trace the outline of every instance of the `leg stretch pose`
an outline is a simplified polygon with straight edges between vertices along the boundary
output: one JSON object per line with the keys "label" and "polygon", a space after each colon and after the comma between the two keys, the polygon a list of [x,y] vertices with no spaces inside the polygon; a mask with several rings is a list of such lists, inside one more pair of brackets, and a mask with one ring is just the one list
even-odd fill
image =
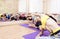
{"label": "leg stretch pose", "polygon": [[42,23],[43,24],[39,26],[40,31],[41,30],[39,34],[38,33],[37,37],[43,34],[43,33],[45,29],[49,30],[51,34],[50,35],[50,36],[54,36],[58,34],[59,36],[60,30],[60,26],[58,26],[58,25],[53,19],[46,15],[41,15],[41,19],[40,17],[41,20],[40,20]]}

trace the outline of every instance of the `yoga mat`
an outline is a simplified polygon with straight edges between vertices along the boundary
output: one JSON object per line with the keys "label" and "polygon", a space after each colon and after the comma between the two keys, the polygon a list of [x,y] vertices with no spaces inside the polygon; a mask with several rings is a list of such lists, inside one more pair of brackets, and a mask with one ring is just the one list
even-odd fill
{"label": "yoga mat", "polygon": [[60,24],[58,24],[59,25],[60,27]]}
{"label": "yoga mat", "polygon": [[[35,30],[37,31],[32,33],[22,36],[26,39],[35,39],[35,38],[38,34],[38,33],[41,31],[35,28],[31,27],[30,28],[28,24],[21,24],[21,26],[34,30]],[[45,30],[42,36],[47,36],[51,33],[49,31]]]}

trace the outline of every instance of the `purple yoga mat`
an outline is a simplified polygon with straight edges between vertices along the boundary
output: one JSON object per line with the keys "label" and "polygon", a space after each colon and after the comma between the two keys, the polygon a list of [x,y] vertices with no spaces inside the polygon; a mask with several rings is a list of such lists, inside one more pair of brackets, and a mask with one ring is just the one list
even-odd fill
{"label": "purple yoga mat", "polygon": [[[31,27],[30,28],[28,24],[21,24],[21,26],[34,30],[35,30],[37,31],[32,33],[22,36],[26,39],[35,39],[35,38],[38,34],[38,33],[41,31],[35,28]],[[51,33],[49,31],[45,30],[42,36],[47,36]]]}

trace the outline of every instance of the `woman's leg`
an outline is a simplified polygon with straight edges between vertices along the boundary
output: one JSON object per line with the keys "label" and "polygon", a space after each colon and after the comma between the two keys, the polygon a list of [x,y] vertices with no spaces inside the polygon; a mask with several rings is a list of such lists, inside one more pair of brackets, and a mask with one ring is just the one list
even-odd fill
{"label": "woman's leg", "polygon": [[39,28],[40,31],[38,35],[36,36],[41,36],[43,34],[44,30],[45,29],[42,29],[41,25]]}
{"label": "woman's leg", "polygon": [[[51,33],[53,33],[53,31],[49,28],[46,26],[46,29]],[[49,25],[48,24],[48,26],[49,26]]]}
{"label": "woman's leg", "polygon": [[50,34],[52,34],[57,31],[53,31],[58,28],[59,28],[58,24],[52,19],[50,19],[52,18],[48,19],[46,24],[47,26],[47,30],[48,30],[53,33]]}

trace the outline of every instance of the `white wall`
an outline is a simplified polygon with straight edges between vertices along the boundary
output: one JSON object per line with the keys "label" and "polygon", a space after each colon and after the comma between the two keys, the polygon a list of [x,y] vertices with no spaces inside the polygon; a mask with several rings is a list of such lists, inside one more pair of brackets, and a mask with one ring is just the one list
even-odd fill
{"label": "white wall", "polygon": [[21,12],[27,12],[26,9],[26,0],[19,0],[19,4],[18,8],[19,6],[18,11]]}
{"label": "white wall", "polygon": [[0,13],[17,13],[18,11],[18,0],[0,0]]}
{"label": "white wall", "polygon": [[48,5],[48,13],[53,13],[60,14],[60,0],[49,0]]}
{"label": "white wall", "polygon": [[[29,11],[29,12],[39,12],[42,13],[42,12],[48,11],[46,13],[52,13],[53,14],[54,13],[60,14],[60,0],[46,0],[45,2],[44,0],[28,0],[29,1],[27,5],[27,0],[19,0],[19,9],[18,10],[19,10],[19,12],[28,12]],[[43,6],[46,3],[47,5]],[[44,9],[42,8],[45,7]],[[45,11],[43,11],[45,9]],[[30,4],[28,5],[28,4]],[[46,6],[46,7],[45,6]],[[29,7],[29,8],[28,8]]]}
{"label": "white wall", "polygon": [[43,0],[30,0],[29,6],[30,4],[29,8],[29,12],[38,12],[42,13],[43,11]]}
{"label": "white wall", "polygon": [[[43,12],[43,1],[42,0],[28,0],[29,2],[27,2],[27,0],[19,0],[19,9],[18,10],[19,10],[19,12],[28,12],[29,11],[29,12],[40,12],[41,13]],[[29,3],[27,4],[27,3]],[[29,5],[28,5],[29,4]],[[29,7],[29,8],[28,7]]]}

